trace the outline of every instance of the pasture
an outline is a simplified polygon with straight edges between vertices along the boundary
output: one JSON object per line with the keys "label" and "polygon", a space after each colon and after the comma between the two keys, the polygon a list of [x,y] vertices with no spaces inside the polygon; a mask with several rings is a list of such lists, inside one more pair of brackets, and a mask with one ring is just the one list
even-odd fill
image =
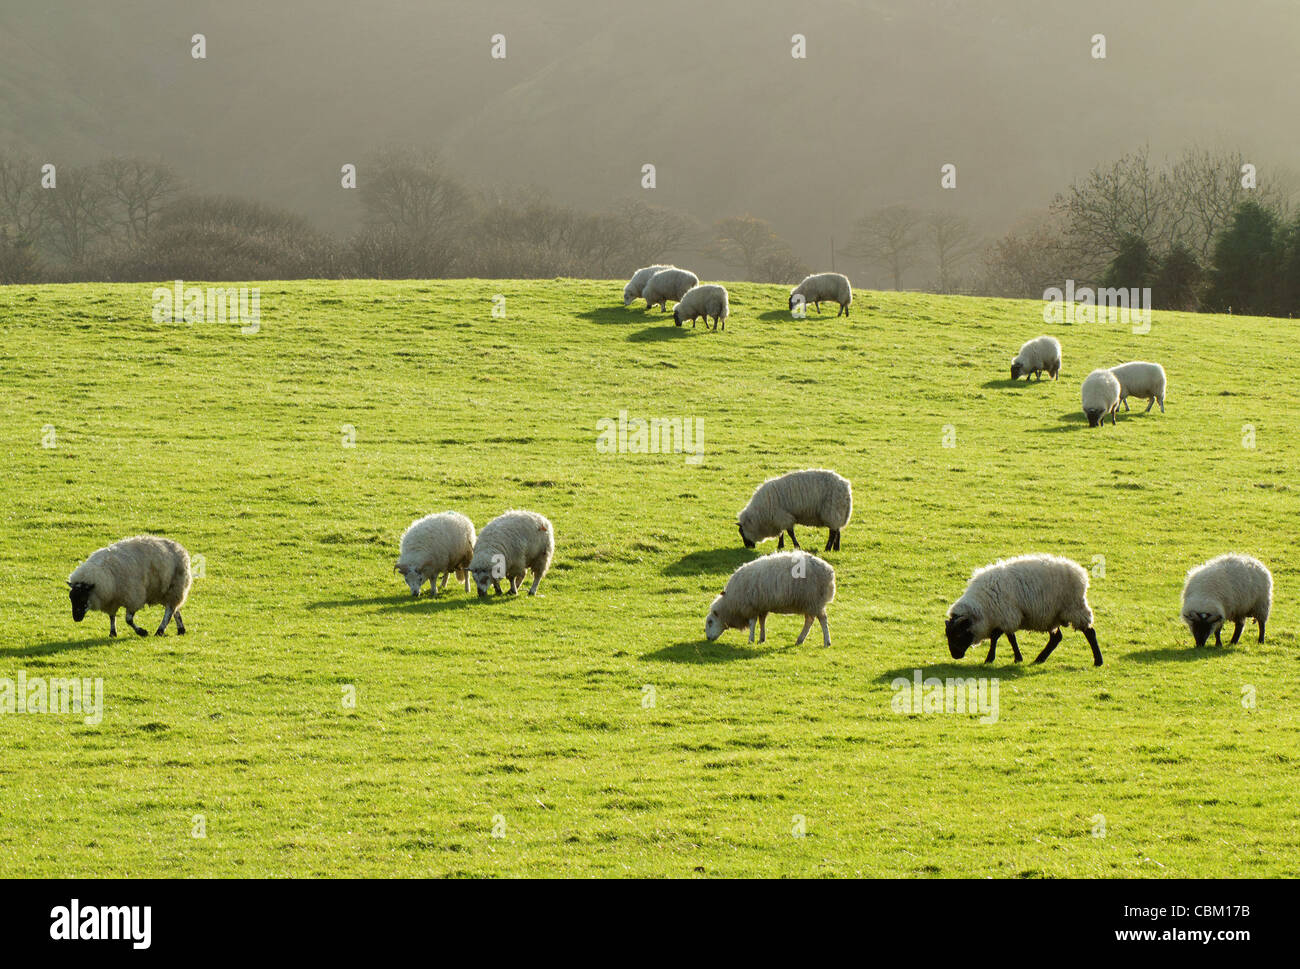
{"label": "pasture", "polygon": [[[785,287],[733,284],[726,332],[673,328],[671,316],[621,307],[621,281],[262,282],[259,333],[228,323],[154,323],[149,285],[0,286],[0,678],[102,677],[102,722],[72,714],[0,713],[0,875],[17,876],[1276,876],[1300,873],[1299,552],[1295,538],[1300,459],[1300,356],[1290,321],[1156,313],[1148,335],[1118,323],[1044,325],[1041,303],[858,291],[850,318],[789,318]],[[855,508],[838,552],[822,553],[825,530],[795,529],[838,572],[829,650],[816,634],[794,649],[799,617],[771,616],[762,647],[734,631],[704,643],[704,612],[736,566],[776,546],[742,549],[734,517],[763,478],[801,467],[831,467],[853,481]],[[980,645],[955,664],[946,651],[942,617],[976,566],[1024,551],[1056,551],[1088,567],[1103,668],[1073,630],[1044,666],[1014,665],[1005,641],[988,667]],[[537,596],[480,600],[450,583],[441,597],[412,599],[393,567],[402,528],[423,513],[457,508],[481,525],[512,507],[539,510],[555,523],[556,559]],[[64,579],[94,548],[142,531],[170,535],[202,559],[180,636],[109,639],[102,613],[73,624]],[[1257,555],[1277,582],[1268,642],[1194,651],[1178,610],[1186,569],[1228,549]],[[1116,427],[1087,428],[1078,389],[1089,370],[1133,359],[1159,360],[1169,373],[1168,414],[1121,411]],[[997,722],[965,713],[895,713],[893,682],[922,677],[998,677]],[[701,454],[601,452],[597,423],[620,415],[695,421]],[[1047,331],[1064,344],[1061,380],[1011,384],[1008,364],[1023,340]],[[1020,646],[1031,659],[1046,637],[1025,632]]]}

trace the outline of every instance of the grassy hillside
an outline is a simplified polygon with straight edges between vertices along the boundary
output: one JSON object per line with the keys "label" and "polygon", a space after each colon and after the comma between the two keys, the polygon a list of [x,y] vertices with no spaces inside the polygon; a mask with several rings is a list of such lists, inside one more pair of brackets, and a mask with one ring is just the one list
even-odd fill
{"label": "grassy hillside", "polygon": [[[1300,385],[1290,322],[1161,314],[1143,337],[1116,323],[1053,327],[1066,349],[1061,381],[1011,385],[1006,368],[1016,346],[1045,329],[1038,303],[859,292],[852,319],[790,321],[781,288],[736,284],[726,333],[674,328],[660,316],[621,308],[617,281],[263,283],[261,330],[152,322],[149,286],[0,287],[0,677],[102,676],[107,696],[98,726],[71,715],[3,715],[1,875],[813,875],[1122,876],[1295,875],[1300,824],[1295,511],[1300,444]],[[730,571],[757,553],[741,549],[734,515],[765,476],[804,466],[832,466],[853,480],[857,507],[833,561],[839,578],[829,647],[792,645],[801,621],[773,616],[762,648],[735,632],[706,645],[702,617]],[[1027,550],[1057,550],[1094,569],[1091,597],[1106,665],[1094,670],[1084,639],[1072,630],[1045,666],[981,665],[982,647],[953,664],[944,647],[942,616],[976,565]],[[418,514],[456,507],[480,525],[510,506],[545,512],[557,530],[557,559],[537,598],[477,600],[460,590],[414,601],[392,568],[401,529]],[[103,614],[73,624],[63,578],[94,547],[145,530],[174,536],[205,561],[185,613],[189,636],[109,639]],[[1272,566],[1278,589],[1268,644],[1195,651],[1177,616],[1186,568],[1228,548],[1256,554]],[[1162,360],[1170,375],[1167,415],[1122,414],[1117,427],[1087,428],[1077,386],[1091,368],[1133,358]],[[923,676],[997,676],[999,717],[894,714],[892,680]],[[598,453],[597,422],[620,413],[702,421],[703,456]],[[826,533],[798,529],[805,546],[821,549]],[[1025,633],[1020,645],[1032,658],[1046,637]],[[490,315],[495,293],[505,295],[505,319]]]}

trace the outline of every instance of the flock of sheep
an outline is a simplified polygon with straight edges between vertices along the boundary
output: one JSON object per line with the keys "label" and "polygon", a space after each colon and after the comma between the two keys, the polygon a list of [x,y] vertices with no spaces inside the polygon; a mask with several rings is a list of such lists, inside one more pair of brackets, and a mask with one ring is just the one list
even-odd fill
{"label": "flock of sheep", "polygon": [[[832,470],[810,469],[791,472],[761,483],[737,517],[737,528],[746,549],[777,537],[777,550],[738,567],[706,612],[705,637],[712,642],[728,629],[748,629],[750,642],[765,642],[768,614],[802,615],[805,624],[795,644],[802,644],[814,622],[820,623],[824,646],[831,645],[827,611],[835,595],[835,570],[828,561],[800,549],[794,526],[828,529],[824,552],[840,551],[841,532],[852,516],[852,483]],[[1022,662],[1016,632],[1048,632],[1048,641],[1034,662],[1042,663],[1062,641],[1061,627],[1070,626],[1086,636],[1096,667],[1103,662],[1087,598],[1088,572],[1071,559],[1032,553],[976,569],[961,597],[949,608],[944,627],[951,656],[960,660],[974,643],[991,642],[985,662],[993,662],[999,638],[1006,636],[1016,662]],[[508,510],[476,533],[472,520],[453,510],[416,519],[402,534],[396,566],[415,597],[427,582],[436,596],[453,573],[468,593],[471,577],[481,598],[491,586],[499,596],[505,579],[513,596],[531,571],[533,596],[552,563],[555,544],[552,522],[534,511]],[[88,610],[107,613],[115,637],[117,612],[124,609],[127,625],[141,637],[149,633],[134,622],[137,611],[150,604],[166,607],[157,636],[174,620],[178,635],[186,631],[181,615],[191,584],[190,556],[180,544],[166,537],[136,536],[95,551],[67,579],[74,621],[80,622]],[[1246,619],[1255,619],[1262,644],[1272,599],[1272,575],[1258,559],[1225,554],[1189,571],[1183,591],[1181,615],[1199,648],[1213,635],[1218,646],[1225,621],[1234,623],[1233,644],[1238,642]],[[730,308],[725,287],[700,283],[692,272],[658,264],[638,270],[624,288],[624,306],[641,297],[648,307],[675,301],[675,325],[701,317],[723,328]],[[1082,387],[1083,408],[1091,426],[1099,425],[1131,396],[1164,406],[1166,379],[1160,364],[1136,362],[1090,372]],[[1061,368],[1061,345],[1054,337],[1041,336],[1025,343],[1011,363],[1011,379],[1046,373],[1055,381]],[[834,273],[811,275],[790,292],[789,306],[836,301],[847,316],[853,293],[847,277]],[[796,550],[783,551],[787,534]]]}
{"label": "flock of sheep", "polygon": [[[1136,361],[1109,368],[1093,370],[1085,379],[1081,387],[1082,408],[1091,426],[1103,426],[1105,417],[1110,416],[1113,426],[1120,403],[1129,411],[1128,396],[1148,400],[1147,413],[1158,402],[1161,413],[1165,413],[1166,373],[1159,363]],[[1040,381],[1044,371],[1055,381],[1061,368],[1061,345],[1056,338],[1045,335],[1027,341],[1012,360],[1011,377],[1014,381],[1023,375],[1027,381],[1032,374]]]}
{"label": "flock of sheep", "polygon": [[[725,330],[725,322],[729,314],[729,296],[725,287],[717,284],[700,284],[696,274],[673,266],[656,264],[638,269],[624,287],[624,307],[629,306],[638,299],[644,299],[647,309],[657,305],[665,313],[668,300],[676,303],[673,314],[675,325],[681,327],[688,319],[694,329],[696,319],[703,318],[707,327],[712,319],[712,328]],[[850,281],[843,274],[828,272],[808,276],[791,291],[788,304],[791,311],[802,305],[813,304],[820,314],[820,302],[835,302],[840,306],[837,315],[848,316],[852,298]]]}

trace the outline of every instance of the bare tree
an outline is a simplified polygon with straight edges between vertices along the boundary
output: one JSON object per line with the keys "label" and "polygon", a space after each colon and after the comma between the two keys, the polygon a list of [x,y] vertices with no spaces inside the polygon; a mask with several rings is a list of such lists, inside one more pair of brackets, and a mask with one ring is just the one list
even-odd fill
{"label": "bare tree", "polygon": [[762,281],[768,279],[767,272],[777,269],[783,276],[791,261],[798,262],[789,246],[777,236],[770,222],[746,215],[721,219],[713,226],[713,238],[704,251],[705,255],[719,260],[727,265],[742,269],[748,281]]}
{"label": "bare tree", "polygon": [[1059,215],[1049,211],[1035,213],[1021,220],[1006,236],[993,242],[984,250],[980,275],[975,290],[983,295],[1041,299],[1048,288],[1064,286],[1066,279],[1075,278],[1077,254],[1064,240],[1065,228]]}
{"label": "bare tree", "polygon": [[371,161],[360,183],[361,200],[367,222],[372,228],[386,226],[398,229],[417,250],[419,273],[435,276],[447,274],[462,247],[462,233],[472,216],[471,198],[465,188],[445,171],[435,156],[407,151],[390,151]]}
{"label": "bare tree", "polygon": [[41,229],[45,210],[41,196],[40,177],[40,166],[29,157],[18,154],[0,155],[0,225],[9,225],[19,236],[33,239]]}
{"label": "bare tree", "polygon": [[638,241],[635,262],[646,263],[665,260],[699,243],[700,226],[688,215],[669,209],[639,201],[628,201],[617,207],[615,213],[625,224],[629,237]]}
{"label": "bare tree", "polygon": [[968,219],[955,213],[937,210],[926,217],[924,231],[935,257],[937,269],[937,287],[939,292],[946,293],[953,291],[957,272],[975,251],[978,245],[978,236]]}
{"label": "bare tree", "polygon": [[72,267],[84,266],[88,260],[93,244],[105,233],[109,223],[108,194],[93,168],[78,167],[59,170],[55,188],[41,190],[44,233],[52,250]]}
{"label": "bare tree", "polygon": [[863,217],[855,224],[849,246],[844,249],[846,254],[862,259],[869,265],[882,266],[890,272],[895,290],[902,289],[904,273],[920,242],[921,213],[905,205],[895,204],[877,210]]}
{"label": "bare tree", "polygon": [[160,210],[177,195],[181,186],[180,179],[172,169],[164,164],[151,162],[136,158],[109,158],[98,164],[96,174],[109,198],[115,203],[112,217],[130,246],[138,246],[145,241]]}

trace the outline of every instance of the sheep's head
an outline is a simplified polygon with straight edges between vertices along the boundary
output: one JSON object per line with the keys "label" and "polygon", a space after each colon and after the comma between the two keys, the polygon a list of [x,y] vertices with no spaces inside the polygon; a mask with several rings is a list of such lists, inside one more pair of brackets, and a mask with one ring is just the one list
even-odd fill
{"label": "sheep's head", "polygon": [[1090,427],[1097,427],[1102,425],[1105,411],[1097,408],[1092,409],[1084,408],[1084,413],[1088,420]]}
{"label": "sheep's head", "polygon": [[477,590],[477,597],[486,599],[488,590],[492,585],[494,580],[493,569],[489,566],[472,568],[470,571]]}
{"label": "sheep's head", "polygon": [[425,580],[425,577],[420,570],[414,567],[400,563],[395,566],[395,570],[404,576],[411,591],[413,597],[418,597],[421,588]]}
{"label": "sheep's head", "polygon": [[726,628],[718,607],[719,601],[725,593],[721,593],[711,608],[705,620],[705,631],[706,639],[710,642],[716,641]]}
{"label": "sheep's head", "polygon": [[625,288],[624,293],[624,307],[628,306],[638,297],[631,292],[630,288]]}
{"label": "sheep's head", "polygon": [[69,593],[74,621],[80,623],[86,614],[94,587],[93,583],[81,582],[68,582],[70,589]]}
{"label": "sheep's head", "polygon": [[681,326],[683,322],[679,303],[674,309],[673,318],[676,326]]}
{"label": "sheep's head", "polygon": [[974,622],[972,616],[963,613],[950,615],[946,620],[946,634],[950,653],[954,659],[961,659],[974,642]]}
{"label": "sheep's head", "polygon": [[1019,378],[1025,371],[1019,358],[1017,358],[1012,361],[1010,371],[1011,375],[1011,379],[1015,380]]}
{"label": "sheep's head", "polygon": [[756,548],[756,543],[748,537],[745,530],[745,526],[743,522],[738,522],[737,525],[739,533],[743,543],[744,547],[751,549]]}
{"label": "sheep's head", "polygon": [[1221,612],[1207,611],[1186,611],[1182,617],[1192,633],[1197,647],[1203,647],[1212,635],[1217,635],[1223,624],[1224,618]]}

